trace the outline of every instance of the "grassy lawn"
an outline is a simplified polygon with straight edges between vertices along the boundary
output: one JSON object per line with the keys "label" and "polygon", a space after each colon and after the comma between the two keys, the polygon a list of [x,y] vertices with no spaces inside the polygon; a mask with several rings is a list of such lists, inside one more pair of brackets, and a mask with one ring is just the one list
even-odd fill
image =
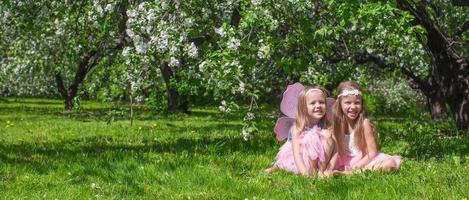
{"label": "grassy lawn", "polygon": [[258,119],[259,131],[250,141],[244,141],[241,133],[242,117],[235,114],[223,115],[213,108],[194,108],[192,114],[157,115],[142,107],[137,109],[135,123],[131,126],[125,109],[116,105],[82,101],[82,111],[64,112],[62,101],[41,99],[0,99],[0,199],[247,199],[465,199],[469,198],[469,137],[458,134],[449,122],[433,123],[423,119],[386,120],[386,116],[381,116],[375,122],[379,133],[381,149],[386,153],[404,155],[404,161],[400,171],[391,173],[365,173],[348,177],[336,177],[326,180],[319,180],[281,172],[268,175],[261,172],[272,163],[281,142],[276,141],[272,130],[278,113],[264,111],[264,117]]}

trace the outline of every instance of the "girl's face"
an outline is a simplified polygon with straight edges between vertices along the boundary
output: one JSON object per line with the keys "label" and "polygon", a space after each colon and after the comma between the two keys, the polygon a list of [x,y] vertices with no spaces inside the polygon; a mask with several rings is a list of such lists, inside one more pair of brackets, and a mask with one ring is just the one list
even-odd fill
{"label": "girl's face", "polygon": [[324,117],[326,110],[326,106],[325,97],[322,91],[318,90],[313,90],[309,92],[309,93],[306,97],[307,108],[307,112],[309,116],[310,117],[314,119],[312,120],[320,120]]}
{"label": "girl's face", "polygon": [[341,101],[340,101],[342,109],[342,111],[347,118],[353,120],[355,120],[359,115],[362,110],[362,102],[361,97],[353,95],[347,95],[349,96],[345,96],[341,97]]}

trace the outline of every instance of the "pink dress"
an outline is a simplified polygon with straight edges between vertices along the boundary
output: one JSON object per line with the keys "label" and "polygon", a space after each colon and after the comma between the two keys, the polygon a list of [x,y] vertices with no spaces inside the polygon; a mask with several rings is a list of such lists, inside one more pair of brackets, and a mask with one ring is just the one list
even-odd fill
{"label": "pink dress", "polygon": [[[314,160],[318,159],[319,162],[318,165],[324,161],[324,150],[321,142],[322,138],[321,132],[321,128],[315,125],[314,127],[305,131],[301,133],[299,137],[300,149],[300,155],[303,159],[306,170],[310,171],[312,166],[311,165],[310,160]],[[276,159],[275,166],[276,164],[279,168],[289,172],[300,173],[296,165],[294,160],[293,149],[293,144],[291,140],[285,143],[280,149],[275,159]]]}
{"label": "pink dress", "polygon": [[[354,138],[354,134],[353,131],[350,135],[345,135],[345,140],[347,144],[347,155],[339,158],[336,163],[335,169],[339,170],[343,170],[346,168],[344,167],[349,167],[360,161],[363,156],[363,155],[358,146],[355,142]],[[390,155],[380,152],[378,152],[378,153],[368,164],[364,166],[364,169],[372,169],[379,166],[383,161],[392,160],[394,161],[398,169],[400,166],[401,160],[401,156],[394,156]]]}

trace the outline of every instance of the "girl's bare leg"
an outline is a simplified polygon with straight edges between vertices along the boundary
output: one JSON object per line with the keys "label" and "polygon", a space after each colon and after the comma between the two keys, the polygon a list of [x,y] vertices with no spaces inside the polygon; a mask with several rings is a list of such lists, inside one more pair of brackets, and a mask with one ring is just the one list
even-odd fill
{"label": "girl's bare leg", "polygon": [[398,168],[394,160],[390,159],[384,159],[384,160],[377,162],[373,167],[372,165],[371,170],[378,171],[386,172],[391,171],[397,170]]}
{"label": "girl's bare leg", "polygon": [[312,160],[310,159],[309,161],[310,165],[310,169],[309,173],[311,176],[315,176],[317,174],[318,170],[318,159]]}
{"label": "girl's bare leg", "polygon": [[266,173],[272,173],[279,170],[278,166],[274,163],[272,166],[273,167],[268,168],[263,171]]}
{"label": "girl's bare leg", "polygon": [[332,138],[333,137],[327,137],[322,143],[324,150],[325,155],[325,159],[323,163],[321,163],[320,167],[320,171],[323,172],[329,167],[329,164],[331,160],[332,156],[334,153],[335,148],[334,147],[334,142]]}

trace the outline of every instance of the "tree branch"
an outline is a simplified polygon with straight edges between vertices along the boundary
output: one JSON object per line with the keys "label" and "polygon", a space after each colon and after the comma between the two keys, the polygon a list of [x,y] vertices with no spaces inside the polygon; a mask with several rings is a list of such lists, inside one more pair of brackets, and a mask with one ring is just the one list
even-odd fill
{"label": "tree branch", "polygon": [[389,64],[385,62],[382,58],[370,54],[365,51],[363,51],[363,52],[356,55],[355,55],[354,59],[357,64],[364,64],[369,62],[373,63],[378,67],[382,69],[397,69],[401,70],[401,72],[411,79],[417,88],[421,90],[423,92],[427,94],[430,92],[431,88],[430,84],[426,81],[422,79],[413,72],[410,68],[406,67],[399,67],[394,64]]}
{"label": "tree branch", "polygon": [[[433,22],[426,12],[424,3],[420,3],[417,5],[417,9],[413,8],[406,0],[398,0],[397,3],[400,9],[408,11],[415,17],[416,21],[426,29],[427,35],[428,45],[431,51],[436,57],[441,56],[447,57],[451,62],[456,63],[461,58],[457,52],[453,47],[453,43],[440,28],[437,24]],[[448,70],[454,70],[453,68]]]}
{"label": "tree branch", "polygon": [[189,39],[190,44],[191,43],[193,42],[196,46],[200,46],[201,45],[205,42],[209,41],[213,38],[210,33],[208,33],[204,34],[204,35],[192,38]]}

